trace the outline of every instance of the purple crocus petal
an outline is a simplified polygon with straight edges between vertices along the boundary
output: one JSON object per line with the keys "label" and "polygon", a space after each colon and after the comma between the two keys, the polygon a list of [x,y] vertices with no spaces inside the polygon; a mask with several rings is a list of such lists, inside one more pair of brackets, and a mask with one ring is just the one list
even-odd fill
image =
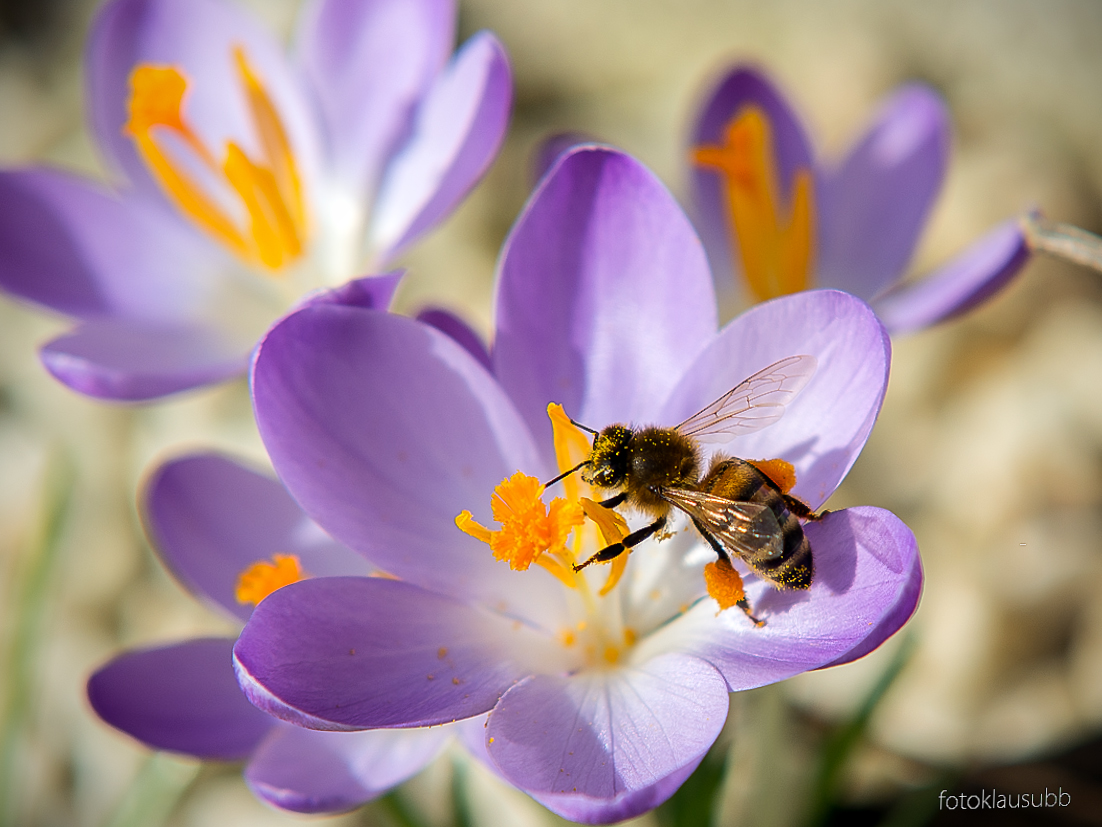
{"label": "purple crocus petal", "polygon": [[[895,603],[882,617],[873,630],[860,644],[825,666],[841,665],[858,659],[875,650],[900,629],[915,612],[922,590],[924,577],[921,561],[916,545],[915,552],[911,558]],[[864,509],[881,521],[882,542],[885,547],[910,541],[914,543],[913,536],[906,526],[889,512],[876,509]],[[871,521],[865,532],[870,534],[878,529]]]}
{"label": "purple crocus petal", "polygon": [[122,126],[128,122],[129,77],[138,63],[177,66],[189,81],[183,117],[216,157],[221,157],[226,141],[233,140],[253,157],[257,157],[257,141],[233,53],[239,46],[276,107],[304,179],[309,181],[321,151],[306,96],[275,38],[234,4],[208,0],[116,0],[105,7],[97,17],[88,46],[86,71],[91,124],[99,144],[119,172],[143,192],[161,198],[161,192]]}
{"label": "purple crocus petal", "polygon": [[884,619],[904,620],[902,608],[914,595],[917,549],[913,534],[897,517],[879,508],[859,507],[831,513],[820,522],[806,524],[804,529],[814,553],[815,579],[809,591],[779,590],[755,578],[747,582],[747,595],[756,615],[765,621],[765,627],[755,628],[740,610],[732,609],[716,615],[715,602],[705,599],[686,614],[644,639],[641,656],[652,652],[683,651],[708,661],[723,674],[732,692],[780,681],[799,673],[845,659],[847,653],[863,651],[863,643],[873,635],[878,643],[886,639]]}
{"label": "purple crocus petal", "polygon": [[490,354],[481,337],[459,317],[447,310],[440,308],[427,308],[416,315],[418,321],[431,326],[445,333],[459,344],[488,370],[492,369]]}
{"label": "purple crocus petal", "polygon": [[522,618],[557,618],[565,603],[560,583],[541,569],[521,573],[494,559],[487,545],[461,532],[453,521],[462,510],[470,510],[482,525],[492,525],[490,501],[493,488],[517,470],[540,477],[546,473],[523,423],[495,380],[455,340],[432,328],[393,314],[326,304],[304,307],[277,324],[260,344],[254,363],[252,389],[258,425],[276,471],[306,512],[336,539],[364,554],[386,572],[434,591],[479,600]]}
{"label": "purple crocus petal", "polygon": [[[703,755],[670,774],[651,786],[640,789],[609,802],[572,794],[530,793],[533,798],[558,813],[565,815],[572,820],[595,823],[617,821],[662,803],[677,790],[699,765]],[[455,723],[461,742],[470,755],[480,762],[490,771],[507,783],[511,783],[491,756],[487,742],[488,716],[479,716]]]}
{"label": "purple crocus petal", "polygon": [[384,274],[357,278],[333,288],[321,288],[303,297],[295,309],[314,304],[333,304],[366,309],[385,310],[389,307],[399,282],[405,273],[403,269]]}
{"label": "purple crocus petal", "polygon": [[782,418],[771,426],[713,447],[746,459],[784,458],[795,466],[797,481],[794,493],[814,508],[822,504],[845,476],[863,446],[879,412],[887,384],[890,361],[890,341],[878,319],[863,301],[841,291],[806,291],[759,304],[731,322],[693,364],[669,400],[659,422],[677,424],[759,370],[787,356],[805,354],[817,357],[818,367],[810,382],[788,405]]}
{"label": "purple crocus petal", "polygon": [[132,320],[108,319],[85,322],[73,331],[49,342],[40,351],[41,360],[49,372],[64,384],[86,395],[121,401],[144,401],[238,376],[246,371],[250,345],[230,338],[222,331],[196,324],[167,326]]}
{"label": "purple crocus petal", "polygon": [[949,117],[944,101],[934,90],[918,84],[902,87],[883,105],[871,128],[838,168],[824,176],[819,214],[818,286],[842,289],[869,300],[903,274],[945,175],[949,150]]}
{"label": "purple crocus petal", "polygon": [[612,670],[590,670],[573,676],[535,675],[509,690],[490,714],[487,732],[488,751],[506,778],[549,808],[568,819],[590,823],[609,823],[639,814],[660,804],[700,761],[721,730],[729,711],[725,680],[707,662],[679,653],[668,653],[639,664]]}
{"label": "purple crocus petal", "polygon": [[322,0],[307,7],[298,29],[297,59],[319,105],[335,177],[358,198],[375,189],[387,159],[406,137],[413,119],[414,108],[448,59],[455,41],[455,0]]}
{"label": "purple crocus petal", "polygon": [[248,702],[234,679],[232,668],[232,639],[206,638],[163,647],[131,651],[112,660],[89,678],[87,692],[92,707],[104,721],[154,748],[183,753],[204,759],[239,760],[248,756],[277,722]]}
{"label": "purple crocus petal", "polygon": [[502,774],[500,769],[491,757],[488,750],[486,729],[488,725],[489,715],[481,715],[458,721],[452,726],[459,742],[469,755],[480,762],[497,777],[507,781]]}
{"label": "purple crocus petal", "polygon": [[407,730],[377,730],[365,732],[323,732],[285,725],[275,727],[249,760],[244,773],[246,783],[259,798],[283,809],[303,813],[332,813],[350,810],[372,799],[417,773],[435,757],[452,734],[449,726]]}
{"label": "purple crocus petal", "polygon": [[375,204],[370,244],[381,261],[391,259],[416,238],[447,216],[488,169],[503,141],[512,104],[512,81],[508,58],[500,43],[489,31],[474,35],[457,53],[451,65],[437,79],[418,109],[411,139],[389,165]]}
{"label": "purple crocus petal", "polygon": [[[771,126],[779,183],[784,194],[791,192],[794,174],[800,169],[814,170],[812,151],[802,125],[785,99],[762,71],[748,66],[736,66],[723,77],[705,100],[691,136],[691,147],[724,145],[727,125],[744,106],[755,105],[763,110]],[[730,280],[723,275],[737,272],[737,240],[731,237],[727,203],[721,178],[713,171],[694,166],[690,181],[694,218],[719,284],[728,284]]]}
{"label": "purple crocus petal", "polygon": [[164,320],[184,318],[208,288],[212,269],[193,244],[193,236],[173,224],[161,211],[144,209],[131,198],[119,198],[89,181],[58,171],[43,168],[0,172],[0,289],[66,314],[82,318],[122,315]]}
{"label": "purple crocus petal", "polygon": [[875,300],[873,306],[885,325],[893,334],[912,332],[962,314],[986,300],[1009,282],[1026,264],[1031,254],[1018,219],[1010,219],[992,229],[949,262],[922,279],[896,286]]}
{"label": "purple crocus petal", "polygon": [[624,794],[610,801],[595,800],[587,796],[569,793],[559,794],[532,794],[533,798],[552,811],[575,823],[604,824],[616,823],[646,812],[662,804],[679,789],[697,768],[704,757],[703,753],[689,763],[651,785]]}
{"label": "purple crocus petal", "polygon": [[113,303],[97,279],[97,269],[92,261],[97,240],[126,238],[120,230],[130,230],[128,215],[118,202],[104,192],[73,177],[45,170],[0,173],[0,286],[8,293],[70,315],[85,317],[110,313]]}
{"label": "purple crocus petal", "polygon": [[531,171],[531,178],[530,182],[533,188],[538,185],[539,181],[546,175],[562,155],[569,150],[582,145],[598,145],[604,143],[591,136],[578,132],[564,132],[549,136],[541,141],[536,147],[532,154]]}
{"label": "purple crocus petal", "polygon": [[552,638],[534,632],[523,624],[401,581],[382,578],[347,577],[305,580],[274,592],[257,606],[233,649],[239,683],[254,704],[277,717],[314,729],[343,730],[434,725],[488,712],[507,688],[533,671],[536,663],[555,663],[557,645]]}
{"label": "purple crocus petal", "polygon": [[239,603],[234,596],[239,575],[256,562],[270,560],[273,554],[295,554],[307,576],[369,574],[372,568],[363,557],[334,541],[306,516],[278,482],[219,455],[199,454],[172,460],[156,469],[146,484],[144,499],[145,522],[152,542],[165,564],[189,591],[242,621],[247,620],[253,607]]}
{"label": "purple crocus petal", "polygon": [[455,41],[455,0],[322,0],[307,8],[299,27],[298,60],[319,104],[336,177],[358,197],[375,190],[388,158],[408,136],[415,108],[445,64]]}
{"label": "purple crocus petal", "polygon": [[566,154],[541,183],[508,237],[502,256],[496,297],[497,319],[493,353],[495,372],[534,434],[551,446],[547,403],[560,402],[571,417],[596,428],[618,421],[652,418],[675,382],[714,334],[716,323],[715,298],[704,252],[688,220],[665,187],[638,161],[614,149],[584,146]]}

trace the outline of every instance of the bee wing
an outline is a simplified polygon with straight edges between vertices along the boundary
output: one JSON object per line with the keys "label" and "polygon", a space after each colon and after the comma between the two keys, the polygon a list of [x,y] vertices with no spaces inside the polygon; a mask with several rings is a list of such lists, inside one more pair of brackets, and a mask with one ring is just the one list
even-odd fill
{"label": "bee wing", "polygon": [[687,514],[717,540],[726,551],[733,553],[753,564],[775,559],[783,552],[783,537],[778,519],[770,507],[756,503],[732,500],[692,489],[678,488],[662,488],[659,495]]}
{"label": "bee wing", "polygon": [[811,355],[795,355],[778,361],[756,373],[678,425],[675,429],[685,435],[704,442],[721,440],[737,435],[752,433],[778,421],[784,413],[784,408],[807,383],[816,370],[817,360]]}

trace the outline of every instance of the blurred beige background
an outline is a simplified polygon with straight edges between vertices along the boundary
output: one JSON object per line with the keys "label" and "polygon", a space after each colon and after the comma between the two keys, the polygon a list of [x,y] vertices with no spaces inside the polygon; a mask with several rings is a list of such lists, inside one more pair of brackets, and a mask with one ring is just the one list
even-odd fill
{"label": "blurred beige background", "polygon": [[[464,0],[461,2],[461,36],[492,27],[511,51],[518,93],[512,133],[489,177],[454,217],[409,256],[398,309],[408,313],[431,301],[460,311],[489,334],[491,281],[497,249],[530,187],[531,152],[542,135],[569,128],[597,135],[647,162],[679,196],[685,191],[684,140],[700,94],[729,60],[751,60],[768,69],[801,111],[820,151],[836,159],[863,128],[879,97],[906,80],[926,80],[947,98],[954,119],[954,148],[947,182],[913,265],[917,273],[941,262],[993,223],[1037,204],[1052,218],[1102,230],[1102,4],[1086,0]],[[873,741],[861,749],[843,783],[845,799],[856,804],[881,802],[929,781],[942,768],[1032,759],[1102,732],[1102,276],[1044,259],[1033,262],[1007,292],[963,320],[895,342],[893,377],[884,411],[867,449],[831,505],[874,504],[895,510],[917,533],[928,579],[913,627],[919,647],[873,719]],[[12,825],[108,825],[141,771],[144,788],[171,791],[191,782],[169,818],[169,825],[267,825],[300,821],[254,802],[234,768],[165,760],[147,765],[147,751],[93,717],[84,699],[83,682],[90,671],[122,647],[231,630],[161,572],[144,543],[135,516],[135,492],[146,468],[159,459],[200,445],[232,450],[264,462],[243,383],[191,394],[150,409],[93,404],[54,383],[37,364],[36,346],[65,327],[64,321],[0,297],[0,677],[11,675],[22,597],[39,559],[36,553],[52,479],[66,462],[75,470],[74,500],[55,564],[50,569],[30,660],[32,693],[5,739],[17,756],[17,800],[6,802]],[[47,26],[21,24],[12,2],[0,6],[9,25],[0,47],[0,163],[48,162],[100,175],[98,159],[82,124],[81,42],[96,4],[87,0],[50,4]],[[782,733],[796,756],[813,741],[821,722],[843,720],[886,667],[897,641],[855,665],[804,675],[776,692],[788,727],[756,731],[749,710],[763,699],[735,699],[732,735],[751,769],[727,786],[740,823],[785,823],[784,807],[748,808],[739,791],[752,778],[754,740]],[[497,795],[505,796],[513,824],[554,821],[540,809],[481,775],[473,777],[475,814],[493,812]],[[251,0],[245,4],[277,30],[288,32],[297,4],[291,0]],[[447,761],[415,782],[414,799],[446,783]],[[371,810],[340,818],[339,824],[375,823]],[[0,701],[13,704],[10,681],[0,680]]]}

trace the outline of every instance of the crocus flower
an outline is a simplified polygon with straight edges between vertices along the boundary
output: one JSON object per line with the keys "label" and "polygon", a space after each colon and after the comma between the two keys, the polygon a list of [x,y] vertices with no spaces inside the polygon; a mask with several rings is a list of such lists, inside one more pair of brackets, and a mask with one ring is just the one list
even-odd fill
{"label": "crocus flower", "polygon": [[[107,722],[151,747],[206,759],[246,761],[244,776],[253,792],[273,805],[300,812],[334,812],[356,807],[417,772],[436,755],[450,734],[444,728],[354,733],[317,732],[292,726],[258,710],[245,699],[234,677],[231,654],[234,638],[204,638],[123,653],[95,673],[88,682],[88,695],[94,710]],[[222,456],[197,454],[166,462],[152,474],[145,493],[145,519],[150,536],[163,561],[185,587],[221,613],[242,624],[265,593],[299,577],[370,573],[372,568],[362,556],[332,540],[299,509],[279,483]]]}
{"label": "crocus flower", "polygon": [[799,119],[780,93],[761,72],[744,66],[731,69],[707,96],[691,133],[691,193],[696,221],[721,290],[729,292],[740,276],[754,302],[814,287],[843,289],[869,302],[891,333],[914,331],[965,312],[994,294],[1016,274],[1029,258],[1029,248],[1017,218],[998,225],[936,271],[913,282],[900,283],[945,175],[949,146],[949,116],[938,93],[921,84],[909,84],[895,91],[881,106],[870,127],[838,165],[825,165],[817,160]]}
{"label": "crocus flower", "polygon": [[[85,56],[90,127],[116,180],[110,188],[55,169],[31,168],[0,173],[0,289],[77,319],[77,328],[45,345],[41,357],[49,372],[77,391],[109,399],[144,400],[244,374],[249,353],[262,332],[307,291],[380,268],[451,211],[486,170],[502,141],[511,104],[511,75],[503,48],[490,33],[476,34],[452,56],[456,14],[453,0],[315,0],[304,7],[292,55],[286,55],[271,35],[234,5],[216,0],[113,0],[98,13]],[[390,295],[378,295],[378,306],[385,307]]]}
{"label": "crocus flower", "polygon": [[818,369],[778,423],[727,445],[743,457],[787,459],[796,473],[795,495],[817,510],[846,475],[875,421],[888,379],[889,341],[874,314],[860,300],[838,291],[809,291],[760,305],[717,332],[715,297],[704,251],[685,215],[653,175],[632,158],[611,149],[590,146],[564,154],[540,185],[511,232],[500,263],[491,369],[450,337],[415,320],[334,302],[306,307],[286,316],[263,339],[254,358],[252,385],[258,426],[278,474],[307,513],[337,539],[362,553],[393,578],[315,578],[286,586],[258,605],[234,648],[240,682],[254,704],[288,721],[322,730],[422,727],[457,721],[469,750],[506,780],[565,818],[598,824],[626,818],[659,805],[688,777],[716,738],[728,712],[728,694],[865,654],[895,632],[916,606],[922,576],[913,534],[896,517],[878,508],[847,508],[803,527],[814,549],[816,574],[809,591],[780,591],[746,574],[746,594],[763,627],[707,598],[703,568],[715,555],[680,521],[671,538],[639,544],[613,588],[601,564],[577,573],[554,558],[581,561],[602,546],[579,516],[575,474],[541,500],[530,479],[549,480],[569,459],[570,432],[548,421],[549,402],[591,428],[616,422],[676,424],[764,366],[797,353],[818,359]]}

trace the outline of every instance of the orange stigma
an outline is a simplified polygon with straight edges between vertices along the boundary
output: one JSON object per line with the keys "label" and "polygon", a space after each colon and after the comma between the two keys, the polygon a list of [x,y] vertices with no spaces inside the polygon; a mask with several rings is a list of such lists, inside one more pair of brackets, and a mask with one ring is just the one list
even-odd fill
{"label": "orange stigma", "polygon": [[274,554],[271,563],[264,561],[258,561],[245,570],[239,575],[235,591],[235,598],[239,603],[256,605],[273,592],[284,586],[300,581],[307,576],[301,568],[298,557],[294,555]]}
{"label": "orange stigma", "polygon": [[780,191],[772,129],[766,113],[758,105],[748,104],[740,109],[726,126],[723,145],[697,146],[691,158],[698,166],[716,171],[721,177],[725,193],[732,248],[737,247],[747,283],[758,301],[811,288],[815,235],[815,216],[813,178],[810,170],[802,168],[795,170],[791,193],[784,194],[788,209],[786,216],[781,213],[782,195]]}
{"label": "orange stigma", "polygon": [[[513,570],[525,571],[534,563],[545,569],[569,588],[576,589],[585,583],[584,577],[573,570],[574,563],[590,555],[578,556],[584,545],[603,540],[603,545],[619,542],[629,531],[623,516],[583,496],[591,490],[575,473],[562,478],[561,483],[565,497],[554,498],[548,507],[541,498],[546,487],[537,479],[518,471],[494,488],[491,500],[492,514],[500,529],[490,529],[475,521],[470,511],[464,510],[455,519],[457,527],[465,533],[489,545],[495,558],[507,562]],[[553,428],[555,453],[560,472],[574,468],[589,455],[590,441],[570,420],[559,405],[553,403],[547,407]],[[622,574],[628,555],[624,554],[613,563],[608,581],[599,594],[603,595],[613,588]]]}
{"label": "orange stigma", "polygon": [[[240,258],[275,271],[302,255],[307,233],[305,204],[299,175],[287,136],[275,107],[259,79],[248,64],[242,48],[234,49],[234,61],[258,145],[258,158],[250,157],[237,142],[228,141],[220,161],[188,123],[183,111],[189,81],[177,67],[140,64],[130,74],[129,119],[122,130],[135,141],[136,148],[156,181],[181,211]],[[202,182],[193,172],[202,172]]]}
{"label": "orange stigma", "polygon": [[490,545],[495,559],[507,561],[513,570],[527,570],[533,562],[538,562],[544,553],[564,554],[569,533],[585,520],[580,505],[557,497],[547,507],[542,500],[543,485],[539,481],[518,471],[495,488],[491,505],[494,518],[502,527],[497,530],[490,530],[476,522],[469,511],[464,511],[456,517],[456,524],[462,531]]}

